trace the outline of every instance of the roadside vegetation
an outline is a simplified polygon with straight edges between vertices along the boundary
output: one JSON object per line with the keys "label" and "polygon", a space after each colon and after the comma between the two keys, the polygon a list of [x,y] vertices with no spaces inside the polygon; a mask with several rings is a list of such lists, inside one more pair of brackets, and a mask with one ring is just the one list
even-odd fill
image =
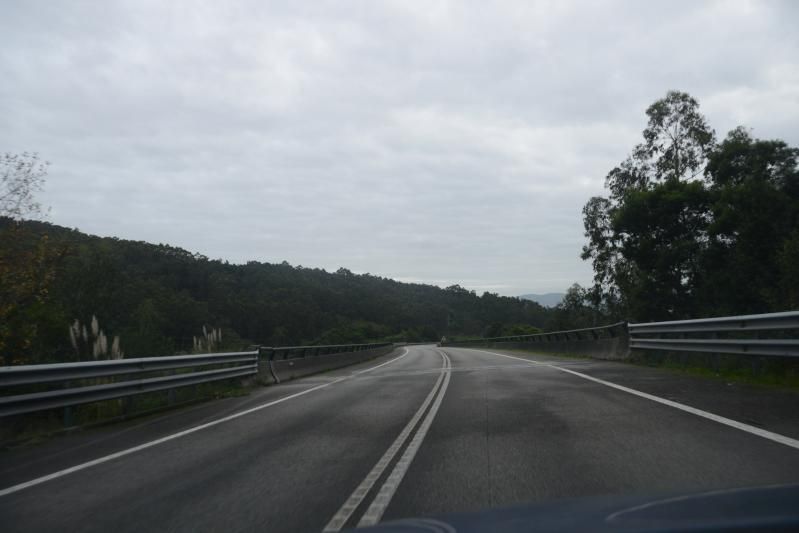
{"label": "roadside vegetation", "polygon": [[351,343],[380,341],[401,342],[438,341],[442,336],[533,333],[546,326],[551,312],[532,301],[486,293],[479,295],[456,285],[443,289],[429,285],[401,283],[369,274],[355,274],[343,268],[335,272],[289,265],[252,262],[240,265],[214,260],[171,246],[96,237],[45,222],[0,219],[0,240],[13,241],[13,248],[2,247],[3,268],[32,279],[24,286],[11,277],[4,277],[0,287],[4,302],[15,302],[2,310],[6,319],[0,332],[0,354],[3,365],[106,359],[124,354],[124,358],[235,350],[258,344],[268,346]]}
{"label": "roadside vegetation", "polygon": [[699,110],[699,102],[687,93],[672,91],[646,109],[647,122],[642,142],[634,147],[628,157],[608,173],[605,180],[608,196],[591,198],[583,208],[586,243],[581,256],[592,263],[595,281],[591,287],[572,286],[561,308],[560,326],[576,327],[621,320],[641,322],[782,311],[799,308],[799,150],[778,139],[759,139],[744,126],[735,127],[719,142],[714,131]]}

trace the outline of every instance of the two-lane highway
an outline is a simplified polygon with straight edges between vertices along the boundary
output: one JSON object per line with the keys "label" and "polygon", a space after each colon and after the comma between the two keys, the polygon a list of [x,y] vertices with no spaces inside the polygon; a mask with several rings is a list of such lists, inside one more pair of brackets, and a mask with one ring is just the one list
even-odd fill
{"label": "two-lane highway", "polygon": [[[0,521],[3,531],[309,531],[334,530],[396,518],[465,511],[578,496],[719,488],[799,481],[799,424],[788,416],[777,434],[747,424],[727,413],[720,417],[710,405],[688,405],[593,376],[592,362],[466,349],[409,346],[369,363],[265,389],[234,410],[197,419],[153,433],[152,424],[126,430],[125,439],[99,436],[96,454],[90,444],[49,457],[37,457],[35,448],[12,468],[9,461],[0,462]],[[649,370],[618,364],[620,376],[650,376]],[[685,379],[678,384],[682,389],[702,383]]]}

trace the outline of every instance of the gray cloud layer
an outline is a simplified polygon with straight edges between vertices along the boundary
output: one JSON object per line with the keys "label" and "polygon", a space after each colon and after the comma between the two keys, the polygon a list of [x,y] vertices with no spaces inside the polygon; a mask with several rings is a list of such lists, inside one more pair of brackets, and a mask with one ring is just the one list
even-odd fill
{"label": "gray cloud layer", "polygon": [[799,144],[799,10],[794,2],[444,2],[244,2],[136,2],[22,2],[3,6],[0,57],[0,151],[38,151],[53,164],[43,202],[52,206],[51,221],[93,233],[172,244],[234,262],[257,260],[369,272],[390,277],[513,294],[563,289],[575,281],[587,284],[592,272],[578,257],[583,241],[580,209],[589,196],[602,192],[604,176],[639,141],[646,106],[674,87],[694,94],[720,136],[739,123],[752,127],[755,135]]}

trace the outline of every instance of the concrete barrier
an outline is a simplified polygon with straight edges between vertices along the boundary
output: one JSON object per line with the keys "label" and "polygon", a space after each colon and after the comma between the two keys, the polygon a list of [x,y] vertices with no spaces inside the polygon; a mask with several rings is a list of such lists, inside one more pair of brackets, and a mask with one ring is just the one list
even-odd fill
{"label": "concrete barrier", "polygon": [[259,381],[264,384],[273,384],[335,369],[363,362],[389,353],[396,348],[392,345],[373,348],[373,349],[305,357],[274,360],[262,358],[259,363]]}
{"label": "concrete barrier", "polygon": [[271,361],[266,358],[263,357],[259,358],[258,367],[257,382],[263,385],[270,385],[278,383],[275,375],[272,368]]}

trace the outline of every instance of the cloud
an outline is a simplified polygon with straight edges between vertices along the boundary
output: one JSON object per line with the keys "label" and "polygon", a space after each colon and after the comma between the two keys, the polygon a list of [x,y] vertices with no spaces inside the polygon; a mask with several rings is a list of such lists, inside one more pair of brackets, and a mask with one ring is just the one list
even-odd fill
{"label": "cloud", "polygon": [[390,277],[514,294],[563,290],[573,282],[590,283],[590,267],[578,258],[583,240],[580,208],[591,195],[601,194],[605,175],[640,140],[646,106],[672,88],[694,94],[720,135],[743,122],[760,137],[778,137],[799,146],[799,39],[795,31],[796,7],[792,2],[674,2],[667,4],[616,2],[314,2],[122,2],[58,4],[42,1],[7,5],[0,26],[5,41],[0,53],[1,150],[36,150],[53,163],[43,201],[52,206],[51,221],[97,234],[168,243],[238,263],[252,259],[335,269],[340,266]]}

